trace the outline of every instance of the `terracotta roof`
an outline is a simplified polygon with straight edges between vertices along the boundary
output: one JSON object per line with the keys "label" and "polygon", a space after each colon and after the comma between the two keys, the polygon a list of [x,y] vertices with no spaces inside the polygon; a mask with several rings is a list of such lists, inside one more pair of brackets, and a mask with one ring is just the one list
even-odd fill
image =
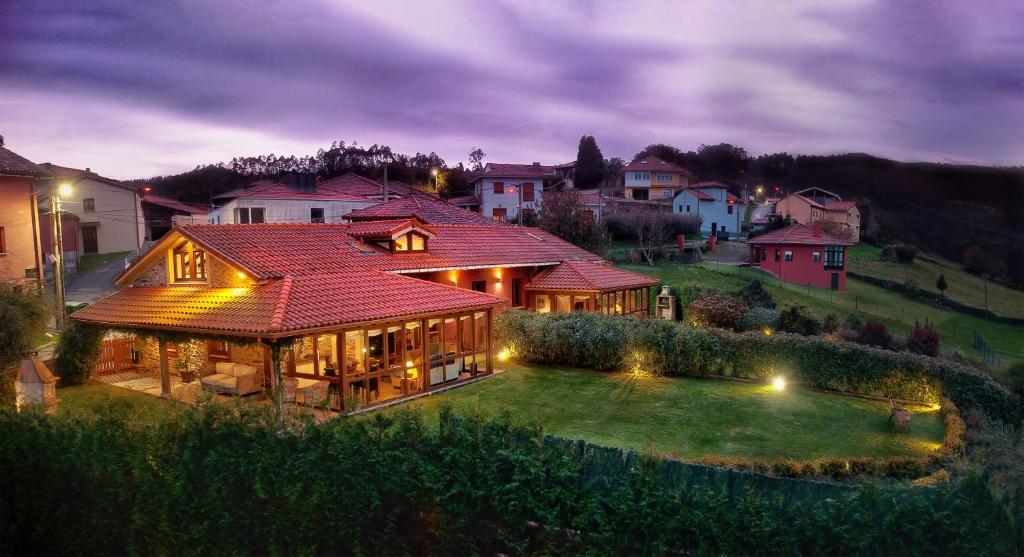
{"label": "terracotta roof", "polygon": [[714,201],[715,199],[713,196],[699,189],[695,188],[686,188],[684,191],[690,195],[702,201]]}
{"label": "terracotta roof", "polygon": [[0,147],[0,174],[21,176],[38,177],[47,177],[51,175],[50,171],[40,165],[38,165],[19,155],[3,147]]}
{"label": "terracotta roof", "polygon": [[47,162],[41,164],[59,181],[61,178],[75,180],[89,179],[101,182],[130,191],[137,193],[137,189],[133,187],[113,179],[104,177],[97,174],[88,169],[78,169],[70,167],[66,167]]}
{"label": "terracotta roof", "polygon": [[187,204],[168,198],[151,194],[145,194],[140,201],[147,203],[190,214],[209,214],[209,209]]}
{"label": "terracotta roof", "polygon": [[[383,183],[352,173],[348,173],[338,177],[320,182],[317,186],[352,195],[365,197],[380,198],[383,192]],[[421,192],[401,182],[389,181],[389,195],[403,196],[416,194]]]}
{"label": "terracotta roof", "polygon": [[812,228],[801,224],[793,224],[787,227],[775,230],[748,240],[748,244],[809,245],[853,245],[854,242],[834,236],[825,232],[821,231],[819,236],[815,236]]}
{"label": "terracotta roof", "polygon": [[404,230],[415,228],[429,235],[435,234],[434,229],[426,225],[414,217],[413,218],[384,220],[365,221],[354,223],[348,226],[346,231],[349,235],[357,238],[380,237],[390,237]]}
{"label": "terracotta roof", "polygon": [[623,171],[646,171],[657,172],[655,171],[690,174],[688,170],[674,163],[665,161],[655,156],[647,156],[636,160],[623,168]]}
{"label": "terracotta roof", "polygon": [[409,218],[415,217],[421,221],[430,224],[486,224],[498,226],[504,226],[504,224],[429,195],[415,195],[397,199],[348,213],[345,218],[351,221]]}
{"label": "terracotta roof", "polygon": [[273,335],[296,331],[448,311],[490,307],[505,303],[504,299],[487,294],[438,283],[371,270],[360,269],[337,273],[284,278],[244,288],[219,288],[176,286],[128,287],[74,313],[73,320],[107,326],[163,328],[228,333]]}
{"label": "terracotta roof", "polygon": [[544,270],[532,279],[526,290],[570,290],[603,291],[645,287],[657,285],[659,281],[647,276],[619,269],[606,265],[583,261],[570,260]]}
{"label": "terracotta roof", "polygon": [[559,169],[575,168],[577,164],[576,160],[571,162],[555,165],[554,168]]}
{"label": "terracotta roof", "polygon": [[477,206],[481,204],[480,198],[475,195],[466,195],[468,196],[455,197],[448,200],[449,203],[462,207],[469,206]]}
{"label": "terracotta roof", "polygon": [[261,224],[239,225],[188,225],[179,229],[183,234],[218,256],[259,278],[278,278],[288,275],[300,276],[321,273],[339,272],[354,268],[403,272],[480,267],[547,264],[573,259],[600,261],[599,257],[538,229],[525,227],[482,225],[430,225],[435,234],[429,241],[426,252],[395,254],[371,247],[349,233],[374,222],[348,224]]}
{"label": "terracotta roof", "polygon": [[483,171],[468,179],[471,183],[484,178],[549,178],[553,177],[555,167],[544,165],[505,163],[488,163]]}
{"label": "terracotta roof", "polygon": [[856,202],[852,201],[835,201],[824,205],[824,209],[827,211],[841,212],[845,212],[852,208],[856,206]]}
{"label": "terracotta roof", "polygon": [[691,185],[687,187],[690,188],[715,189],[728,189],[728,185],[718,181],[702,181]]}
{"label": "terracotta roof", "polygon": [[283,183],[270,183],[248,189],[246,193],[238,197],[249,199],[271,199],[304,200],[368,202],[372,200],[359,196],[341,192],[331,188],[322,187],[319,185],[315,186],[315,192],[299,192]]}

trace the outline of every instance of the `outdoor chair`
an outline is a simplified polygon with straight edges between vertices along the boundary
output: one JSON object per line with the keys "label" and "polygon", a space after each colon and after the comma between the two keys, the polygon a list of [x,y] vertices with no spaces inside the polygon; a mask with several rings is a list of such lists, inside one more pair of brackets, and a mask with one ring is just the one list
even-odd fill
{"label": "outdoor chair", "polygon": [[262,389],[261,375],[254,366],[224,362],[218,362],[215,367],[215,373],[201,379],[202,386],[220,393],[239,396],[257,392]]}
{"label": "outdoor chair", "polygon": [[891,410],[891,414],[889,420],[893,425],[894,429],[899,430],[906,430],[906,429],[911,421],[911,414],[907,409],[895,404],[890,396],[888,400]]}

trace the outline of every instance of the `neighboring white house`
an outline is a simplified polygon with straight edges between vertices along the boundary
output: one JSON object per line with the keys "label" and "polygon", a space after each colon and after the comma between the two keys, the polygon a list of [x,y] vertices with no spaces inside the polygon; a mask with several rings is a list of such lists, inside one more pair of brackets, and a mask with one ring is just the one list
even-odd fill
{"label": "neighboring white house", "polygon": [[215,203],[222,203],[207,215],[209,224],[294,223],[341,223],[348,213],[380,203],[380,193],[373,199],[340,191],[330,186],[328,182],[314,183],[312,178],[294,177],[283,183],[261,181],[244,190],[235,190],[214,198]]}
{"label": "neighboring white house", "polygon": [[44,167],[55,176],[49,184],[45,199],[40,199],[40,205],[48,210],[50,193],[52,189],[66,183],[72,186],[71,196],[62,199],[61,210],[78,216],[78,244],[83,255],[128,252],[138,249],[142,244],[145,232],[144,216],[138,192],[134,188],[92,172],[89,168],[83,170],[60,166],[50,163],[43,163]]}
{"label": "neighboring white house", "polygon": [[719,182],[700,182],[678,192],[673,199],[673,212],[679,214],[699,215],[701,219],[701,233],[711,235],[716,235],[720,232],[726,232],[729,237],[736,237],[741,229],[743,208],[742,200],[728,192],[728,186]]}
{"label": "neighboring white house", "polygon": [[555,185],[560,179],[555,167],[543,165],[537,162],[531,164],[489,163],[471,181],[475,199],[471,202],[460,199],[460,207],[476,206],[478,211],[485,216],[502,221],[513,221],[518,219],[520,210],[537,212],[541,203],[542,193],[546,187]]}

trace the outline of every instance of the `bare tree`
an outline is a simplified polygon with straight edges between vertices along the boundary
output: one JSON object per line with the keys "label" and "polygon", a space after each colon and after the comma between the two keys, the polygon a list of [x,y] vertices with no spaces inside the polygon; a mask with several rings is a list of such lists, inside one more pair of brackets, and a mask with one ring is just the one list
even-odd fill
{"label": "bare tree", "polygon": [[649,265],[654,265],[656,253],[669,240],[671,229],[670,220],[672,215],[655,208],[638,208],[626,212],[620,217],[622,221],[633,233],[637,239],[638,249],[640,253]]}

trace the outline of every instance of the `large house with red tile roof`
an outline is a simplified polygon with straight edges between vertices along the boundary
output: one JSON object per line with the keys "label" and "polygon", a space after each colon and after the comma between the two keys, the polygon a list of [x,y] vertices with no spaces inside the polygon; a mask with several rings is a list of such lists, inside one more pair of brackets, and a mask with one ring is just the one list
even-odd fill
{"label": "large house with red tile roof", "polygon": [[337,410],[413,396],[492,372],[495,349],[491,331],[494,313],[511,306],[542,312],[592,311],[622,315],[649,315],[650,290],[658,281],[608,266],[601,258],[536,228],[470,223],[425,223],[415,215],[391,220],[358,220],[349,224],[194,225],[175,228],[115,279],[121,290],[71,315],[73,320],[108,328],[138,330],[164,339],[146,343],[141,352],[144,367],[161,370],[162,394],[172,397],[181,382],[171,372],[170,364],[180,347],[166,340],[174,333],[191,337],[189,352],[198,343],[207,356],[201,384],[210,389],[240,394],[278,385],[277,369],[282,370],[286,392],[309,390],[330,394],[326,402]]}
{"label": "large house with red tile roof", "polygon": [[395,199],[346,214],[345,219],[352,222],[415,218],[422,222],[429,224],[470,224],[502,226],[504,224],[487,217],[427,194],[421,193]]}
{"label": "large house with red tile roof", "polygon": [[842,200],[840,196],[821,188],[813,187],[791,194],[777,202],[775,206],[775,214],[809,226],[815,223],[821,223],[824,229],[833,234],[841,236],[854,243],[859,241],[861,222],[860,212],[855,202]]}
{"label": "large house with red tile roof", "polygon": [[743,219],[742,214],[744,210],[742,200],[728,191],[728,186],[720,182],[710,181],[693,184],[679,191],[673,199],[673,212],[677,214],[699,215],[701,222],[701,233],[708,235],[717,235],[726,234],[730,237],[738,237]]}
{"label": "large house with red tile roof", "polygon": [[691,178],[691,173],[686,169],[674,163],[663,160],[653,155],[649,155],[635,160],[623,168],[624,182],[624,195],[626,199],[643,200],[656,200],[670,202],[678,191],[688,186]]}
{"label": "large house with red tile roof", "polygon": [[784,281],[841,291],[845,291],[846,281],[846,248],[853,243],[846,239],[823,232],[820,222],[809,226],[794,224],[751,238],[748,242],[750,256],[749,260],[751,267],[758,267]]}
{"label": "large house with red tile roof", "polygon": [[43,266],[37,196],[41,188],[40,181],[51,177],[50,171],[3,147],[2,137],[0,137],[0,282],[41,284],[42,277],[39,269]]}

